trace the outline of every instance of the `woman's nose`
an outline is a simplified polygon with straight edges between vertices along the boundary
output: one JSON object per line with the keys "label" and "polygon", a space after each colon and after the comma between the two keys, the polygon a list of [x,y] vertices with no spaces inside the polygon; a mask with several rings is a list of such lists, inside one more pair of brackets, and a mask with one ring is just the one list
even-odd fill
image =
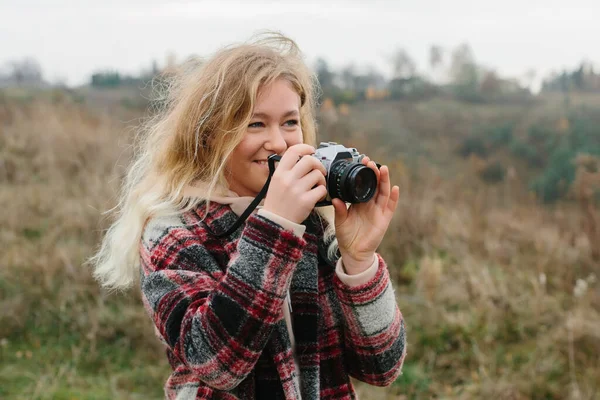
{"label": "woman's nose", "polygon": [[264,146],[267,150],[271,151],[277,154],[281,154],[283,152],[287,149],[287,144],[279,127],[274,127],[270,129],[269,128],[269,132],[267,140]]}

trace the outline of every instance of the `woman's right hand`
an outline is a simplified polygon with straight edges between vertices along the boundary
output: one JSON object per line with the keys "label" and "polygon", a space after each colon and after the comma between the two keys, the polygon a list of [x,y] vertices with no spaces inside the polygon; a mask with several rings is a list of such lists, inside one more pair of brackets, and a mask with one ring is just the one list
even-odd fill
{"label": "woman's right hand", "polygon": [[266,196],[263,209],[299,224],[307,218],[317,203],[327,195],[326,182],[325,177],[327,172],[324,166],[314,157],[301,157],[315,154],[315,147],[305,144],[298,144],[288,148],[282,157],[272,177]]}

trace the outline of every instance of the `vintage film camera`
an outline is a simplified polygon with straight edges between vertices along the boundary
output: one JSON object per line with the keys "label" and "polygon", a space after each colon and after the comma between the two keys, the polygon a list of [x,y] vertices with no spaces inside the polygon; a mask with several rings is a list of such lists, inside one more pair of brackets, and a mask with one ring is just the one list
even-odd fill
{"label": "vintage film camera", "polygon": [[[361,163],[365,155],[359,154],[356,148],[348,148],[335,142],[321,142],[315,153],[312,156],[318,159],[323,165],[327,171],[326,180],[328,196],[323,200],[316,204],[316,206],[322,206],[331,205],[331,199],[335,198],[339,198],[347,203],[359,203],[368,202],[375,194],[378,182],[375,172]],[[269,159],[269,164],[273,163],[282,157],[273,154]]]}
{"label": "vintage film camera", "polygon": [[[327,172],[326,178],[327,196],[321,201],[317,203],[316,207],[332,205],[331,199],[338,198],[347,203],[364,203],[372,199],[376,192],[378,182],[375,172],[362,164],[363,154],[359,154],[355,148],[348,148],[334,142],[322,142],[312,156],[317,158],[324,166]],[[214,236],[221,237],[231,235],[248,217],[266,195],[271,179],[275,170],[275,163],[281,160],[281,156],[277,155],[268,156],[269,176],[260,192],[233,225],[221,233],[211,232]],[[381,166],[376,164],[379,169]]]}

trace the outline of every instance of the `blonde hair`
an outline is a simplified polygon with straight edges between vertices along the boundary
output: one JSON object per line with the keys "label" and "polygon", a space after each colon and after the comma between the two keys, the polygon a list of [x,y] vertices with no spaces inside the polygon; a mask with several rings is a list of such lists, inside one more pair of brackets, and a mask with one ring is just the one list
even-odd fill
{"label": "blonde hair", "polygon": [[[294,41],[280,34],[269,33],[248,42],[223,48],[205,63],[192,65],[171,78],[158,112],[140,127],[140,139],[122,186],[119,202],[113,211],[117,217],[106,233],[98,251],[89,261],[94,267],[94,276],[105,288],[126,289],[138,280],[140,260],[139,248],[145,223],[149,218],[188,211],[206,201],[217,187],[228,187],[225,177],[225,167],[227,160],[244,135],[254,107],[254,103],[260,88],[280,78],[288,80],[301,98],[300,117],[304,143],[316,145],[316,125],[315,118],[316,98],[319,87],[314,75],[305,64],[298,47]],[[327,223],[325,239],[334,238],[333,210],[332,206],[318,208],[317,212]],[[189,198],[183,195],[183,188],[197,182],[207,188],[205,196]],[[335,238],[329,247],[330,255],[338,249]]]}

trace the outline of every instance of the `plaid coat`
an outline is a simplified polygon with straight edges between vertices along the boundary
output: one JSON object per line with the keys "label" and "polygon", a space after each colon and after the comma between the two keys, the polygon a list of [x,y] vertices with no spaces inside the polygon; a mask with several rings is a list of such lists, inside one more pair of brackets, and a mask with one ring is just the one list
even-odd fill
{"label": "plaid coat", "polygon": [[[327,259],[322,227],[312,215],[304,224],[308,227],[301,238],[267,218],[254,214],[230,237],[218,238],[210,232],[224,232],[238,218],[228,205],[210,203],[210,210],[202,222],[197,209],[174,217],[162,217],[149,220],[145,227],[140,248],[142,272],[141,286],[145,307],[154,322],[158,336],[166,345],[168,360],[174,370],[164,386],[167,399],[356,399],[350,376],[373,385],[389,385],[400,373],[405,355],[405,325],[396,303],[385,262],[380,256],[377,273],[367,284],[350,287],[341,282],[335,272],[335,260]],[[289,334],[281,311],[289,288],[291,296],[293,328],[296,342],[296,354],[300,371],[296,371]]]}

